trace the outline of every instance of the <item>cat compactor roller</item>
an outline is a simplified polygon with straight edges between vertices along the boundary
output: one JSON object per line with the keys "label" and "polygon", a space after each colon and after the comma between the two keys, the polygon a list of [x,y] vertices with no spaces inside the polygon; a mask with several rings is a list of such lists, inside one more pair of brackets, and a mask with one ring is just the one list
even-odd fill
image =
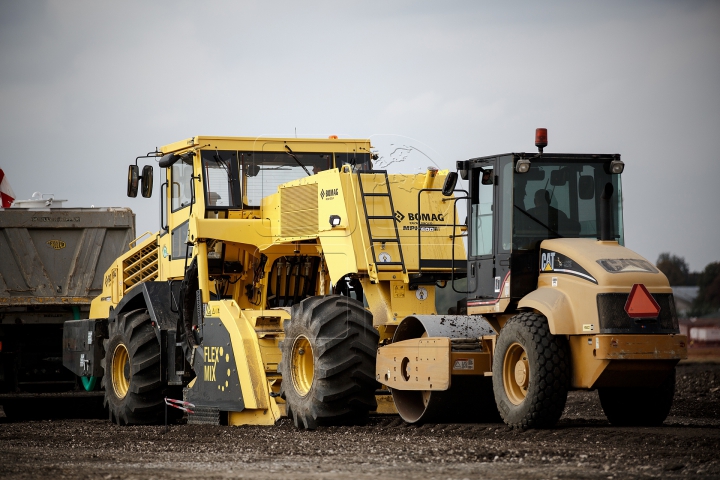
{"label": "cat compactor roller", "polygon": [[[484,420],[499,415],[511,426],[546,427],[559,419],[569,389],[598,389],[604,410],[613,423],[661,423],[668,413],[674,392],[674,366],[686,353],[667,279],[642,257],[623,247],[620,177],[623,167],[618,155],[509,154],[458,162],[459,174],[469,182],[468,190],[455,190],[458,174],[430,168],[423,174],[403,175],[372,169],[371,145],[368,140],[196,137],[151,152],[161,166],[161,231],[141,240],[106,271],[103,293],[93,301],[89,319],[76,321],[66,331],[66,341],[76,347],[65,364],[79,375],[101,375],[110,418],[123,425],[161,421],[165,397],[183,398],[194,405],[191,422],[270,425],[286,414],[300,428],[362,421],[384,398],[407,422]],[[137,163],[129,168],[128,195],[151,196],[153,169],[149,164],[140,172]],[[455,297],[449,312],[438,312],[436,306]],[[467,221],[459,225],[456,208],[467,211]]]}

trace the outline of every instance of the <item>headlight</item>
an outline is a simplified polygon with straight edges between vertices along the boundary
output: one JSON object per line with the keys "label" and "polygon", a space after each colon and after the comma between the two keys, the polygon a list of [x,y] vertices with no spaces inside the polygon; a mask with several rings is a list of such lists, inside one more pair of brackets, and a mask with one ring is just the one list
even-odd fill
{"label": "headlight", "polygon": [[525,173],[530,169],[531,163],[529,160],[523,159],[519,159],[521,160],[518,160],[515,168],[517,173]]}

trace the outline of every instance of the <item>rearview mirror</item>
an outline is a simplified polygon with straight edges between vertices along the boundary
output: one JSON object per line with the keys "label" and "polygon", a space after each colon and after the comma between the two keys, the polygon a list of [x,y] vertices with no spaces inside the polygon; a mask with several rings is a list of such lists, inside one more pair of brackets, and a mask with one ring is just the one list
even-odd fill
{"label": "rearview mirror", "polygon": [[139,167],[136,165],[129,165],[128,175],[127,196],[134,198],[137,196],[139,176]]}
{"label": "rearview mirror", "polygon": [[493,185],[494,183],[494,177],[493,173],[494,171],[493,169],[490,169],[486,170],[482,170],[481,184],[484,185]]}
{"label": "rearview mirror", "polygon": [[445,180],[442,188],[442,192],[443,196],[449,196],[453,194],[458,178],[458,174],[455,172],[449,172]]}
{"label": "rearview mirror", "polygon": [[550,184],[553,186],[564,186],[567,182],[567,170],[554,170],[550,172]]}
{"label": "rearview mirror", "polygon": [[587,175],[581,175],[579,178],[579,183],[578,188],[579,198],[585,200],[591,200],[594,196],[594,177]]}
{"label": "rearview mirror", "polygon": [[254,177],[257,176],[260,170],[260,166],[257,164],[250,164],[245,167],[246,175],[246,176],[250,177]]}
{"label": "rearview mirror", "polygon": [[141,179],[141,193],[144,198],[150,198],[152,194],[153,184],[153,169],[151,165],[147,165],[143,167]]}

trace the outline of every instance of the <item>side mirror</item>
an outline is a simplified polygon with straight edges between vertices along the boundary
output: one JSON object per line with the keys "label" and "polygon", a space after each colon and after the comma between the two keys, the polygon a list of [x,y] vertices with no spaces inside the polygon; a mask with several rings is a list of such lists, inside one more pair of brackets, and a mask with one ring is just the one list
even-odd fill
{"label": "side mirror", "polygon": [[144,198],[150,198],[152,194],[153,184],[153,168],[150,164],[143,167],[141,179],[141,193]]}
{"label": "side mirror", "polygon": [[139,177],[139,167],[136,165],[129,165],[128,175],[127,196],[134,198],[137,196]]}
{"label": "side mirror", "polygon": [[442,188],[442,192],[443,196],[451,196],[454,192],[458,177],[458,174],[455,172],[449,172],[445,180]]}

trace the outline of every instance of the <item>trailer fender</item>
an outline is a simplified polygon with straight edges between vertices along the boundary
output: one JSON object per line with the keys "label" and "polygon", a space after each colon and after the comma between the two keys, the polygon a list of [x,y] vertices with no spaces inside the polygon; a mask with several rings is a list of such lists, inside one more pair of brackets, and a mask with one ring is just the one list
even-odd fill
{"label": "trailer fender", "polygon": [[554,288],[538,288],[525,296],[518,302],[518,310],[533,310],[542,313],[548,320],[550,331],[552,335],[569,334],[573,334],[577,333],[574,325],[574,318],[571,303],[564,292]]}

